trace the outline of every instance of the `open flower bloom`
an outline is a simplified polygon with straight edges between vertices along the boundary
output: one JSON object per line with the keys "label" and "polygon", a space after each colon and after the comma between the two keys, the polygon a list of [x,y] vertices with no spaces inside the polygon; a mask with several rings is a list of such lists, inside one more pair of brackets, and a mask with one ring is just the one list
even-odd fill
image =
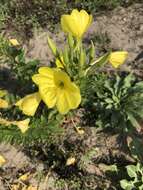
{"label": "open flower bloom", "polygon": [[21,109],[22,111],[25,115],[31,116],[35,116],[34,115],[40,103],[41,99],[40,95],[37,91],[36,93],[34,93],[27,95],[23,98],[18,101],[18,102],[14,105],[19,106],[20,111]]}
{"label": "open flower bloom", "polygon": [[28,130],[29,126],[30,119],[29,118],[21,121],[9,121],[5,119],[1,118],[0,119],[0,124],[3,125],[8,126],[12,125],[16,125],[21,131],[23,133],[24,133]]}
{"label": "open flower bloom", "polygon": [[56,69],[45,67],[41,67],[39,70],[39,74],[35,74],[32,78],[35,83],[39,86],[39,92],[42,99],[49,108],[54,108],[52,107],[57,106],[58,111],[62,114],[66,114],[69,110],[74,109],[78,107],[81,101],[81,97],[79,88],[71,81],[69,77],[65,72],[58,69]]}
{"label": "open flower bloom", "polygon": [[123,64],[125,61],[128,55],[128,52],[124,51],[115,51],[117,52],[112,52],[109,56],[109,61],[112,65],[112,66],[116,68]]}
{"label": "open flower bloom", "polygon": [[61,20],[61,25],[64,32],[69,33],[79,39],[80,39],[89,27],[92,21],[92,15],[90,15],[84,10],[79,11],[76,9],[74,9],[70,15],[62,15]]}

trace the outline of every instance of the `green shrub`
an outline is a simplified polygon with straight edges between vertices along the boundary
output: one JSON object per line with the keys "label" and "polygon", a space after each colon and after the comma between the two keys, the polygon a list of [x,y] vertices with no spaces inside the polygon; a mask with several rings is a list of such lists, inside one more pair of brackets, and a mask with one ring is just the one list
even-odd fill
{"label": "green shrub", "polygon": [[135,77],[133,74],[129,74],[124,76],[114,75],[110,78],[107,77],[107,75],[104,79],[103,76],[99,81],[96,77],[93,85],[94,87],[93,88],[95,95],[93,98],[95,109],[98,113],[99,114],[96,123],[99,126],[106,127],[121,128],[119,129],[127,132],[130,128],[132,125],[136,128],[140,128],[140,126],[138,122],[143,116],[143,82],[137,82]]}

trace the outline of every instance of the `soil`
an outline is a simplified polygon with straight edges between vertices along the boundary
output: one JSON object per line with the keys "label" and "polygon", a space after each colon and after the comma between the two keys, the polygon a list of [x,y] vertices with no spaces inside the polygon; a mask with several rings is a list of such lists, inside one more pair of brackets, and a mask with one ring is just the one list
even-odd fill
{"label": "soil", "polygon": [[[6,158],[7,162],[0,170],[0,190],[9,190],[12,183],[18,184],[17,178],[21,175],[29,171],[33,176],[28,181],[28,185],[38,186],[40,190],[76,190],[76,188],[69,188],[69,180],[71,182],[76,179],[77,181],[82,179],[82,184],[80,189],[84,190],[88,189],[92,190],[99,189],[114,189],[115,183],[124,177],[120,176],[119,178],[114,173],[112,177],[107,171],[109,166],[116,164],[120,167],[136,161],[131,156],[128,149],[123,141],[123,137],[118,134],[107,131],[100,131],[93,127],[88,127],[84,128],[85,132],[83,135],[79,135],[76,131],[73,125],[66,124],[66,132],[60,144],[54,146],[67,154],[65,158],[62,154],[62,161],[56,166],[52,166],[46,165],[47,158],[44,154],[44,159],[39,158],[33,159],[32,155],[29,155],[22,151],[20,147],[16,147],[5,144],[0,144],[0,153]],[[143,3],[135,4],[127,8],[120,7],[110,12],[97,16],[85,38],[86,43],[100,35],[101,37],[105,36],[109,39],[108,44],[96,42],[97,50],[106,50],[109,48],[116,50],[122,49],[129,52],[128,66],[123,66],[122,70],[132,68],[141,73],[141,71],[143,60]],[[34,37],[25,45],[27,52],[27,59],[34,57],[41,60],[41,64],[47,65],[52,58],[52,54],[47,44],[47,32],[60,48],[63,48],[63,40],[66,38],[62,32],[58,32],[58,34],[53,34],[45,29],[34,33]],[[66,165],[66,161],[70,156],[74,156],[76,159],[76,163],[68,167]],[[64,179],[65,183],[63,188],[53,187],[57,179],[59,180]],[[44,173],[44,178],[36,177],[43,173]],[[120,189],[119,185],[117,184],[117,189]]]}
{"label": "soil", "polygon": [[[95,127],[88,127],[84,128],[85,132],[83,135],[78,134],[74,127],[71,123],[66,123],[64,127],[65,127],[65,133],[60,144],[56,144],[52,146],[50,152],[48,147],[47,155],[43,152],[38,153],[36,158],[32,155],[34,151],[38,152],[38,148],[35,149],[31,147],[32,151],[28,150],[24,151],[24,154],[18,147],[16,148],[10,145],[4,144],[0,144],[0,153],[8,160],[0,172],[0,182],[5,188],[3,189],[9,189],[12,185],[18,183],[18,178],[23,174],[30,172],[31,178],[26,181],[28,185],[38,186],[40,190],[67,190],[66,185],[70,187],[69,182],[75,179],[83,183],[83,190],[87,188],[91,189],[103,189],[104,186],[107,189],[111,189],[114,183],[114,178],[110,172],[106,174],[107,171],[116,163],[118,167],[133,163],[136,161],[131,157],[127,148],[123,142],[123,138],[119,134],[102,131],[97,130]],[[75,157],[75,164],[70,166],[66,166],[66,160],[70,157]],[[56,181],[62,179],[65,180],[64,188],[58,188],[54,185],[58,182]],[[54,166],[45,164],[50,157],[53,157],[53,163],[58,161],[58,164]],[[43,173],[44,176],[42,180],[37,178],[38,173]],[[59,152],[56,159],[56,157],[52,155],[55,150]],[[116,174],[115,177],[119,180]],[[46,152],[46,146],[45,149]]]}

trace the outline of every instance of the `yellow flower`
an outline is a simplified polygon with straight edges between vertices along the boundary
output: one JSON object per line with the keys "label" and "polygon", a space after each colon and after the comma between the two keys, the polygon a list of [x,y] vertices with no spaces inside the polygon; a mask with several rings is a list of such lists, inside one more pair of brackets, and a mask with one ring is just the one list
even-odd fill
{"label": "yellow flower", "polygon": [[80,39],[89,27],[92,21],[92,15],[90,15],[84,10],[79,11],[76,9],[74,9],[70,15],[62,15],[61,20],[61,25],[64,32],[69,33],[79,39],[79,37]]}
{"label": "yellow flower", "polygon": [[66,114],[69,110],[74,109],[78,107],[81,101],[81,97],[79,88],[71,81],[68,75],[64,72],[58,69],[54,69],[46,67],[41,67],[39,70],[39,74],[35,74],[32,78],[35,83],[39,86],[39,92],[41,96],[42,99],[49,108],[54,108],[52,107],[56,106],[58,110],[61,114]]}
{"label": "yellow flower", "polygon": [[35,113],[40,103],[41,99],[40,95],[37,91],[36,93],[33,93],[26,96],[18,101],[18,102],[14,105],[19,106],[20,111],[21,109],[22,111],[25,115],[34,116]]}
{"label": "yellow flower", "polygon": [[117,68],[118,67],[124,63],[128,55],[128,52],[124,51],[115,51],[117,52],[112,52],[109,56],[109,61],[113,66],[113,67]]}
{"label": "yellow flower", "polygon": [[11,125],[15,125],[20,129],[22,133],[24,133],[28,130],[29,126],[30,119],[29,118],[21,121],[9,121],[5,119],[1,118],[0,119],[0,125],[10,126]]}
{"label": "yellow flower", "polygon": [[26,119],[21,121],[17,121],[11,122],[11,124],[16,125],[17,125],[17,127],[22,131],[20,132],[24,133],[29,129],[29,125],[30,119],[28,118]]}
{"label": "yellow flower", "polygon": [[7,101],[3,99],[0,98],[0,108],[8,108],[8,106],[9,106]]}
{"label": "yellow flower", "polygon": [[11,45],[15,46],[19,46],[20,45],[18,41],[16,40],[18,39],[11,39],[8,41],[12,44]]}

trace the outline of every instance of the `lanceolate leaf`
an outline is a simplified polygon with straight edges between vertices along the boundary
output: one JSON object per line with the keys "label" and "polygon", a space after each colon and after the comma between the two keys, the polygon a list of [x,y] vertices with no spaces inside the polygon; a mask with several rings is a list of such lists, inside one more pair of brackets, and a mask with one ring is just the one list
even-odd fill
{"label": "lanceolate leaf", "polygon": [[136,166],[134,165],[130,165],[126,167],[127,169],[128,175],[132,178],[136,178],[137,176],[136,171],[137,173],[136,169]]}
{"label": "lanceolate leaf", "polygon": [[120,183],[121,187],[126,190],[133,190],[131,189],[135,186],[132,184],[132,182],[125,180],[121,180]]}

